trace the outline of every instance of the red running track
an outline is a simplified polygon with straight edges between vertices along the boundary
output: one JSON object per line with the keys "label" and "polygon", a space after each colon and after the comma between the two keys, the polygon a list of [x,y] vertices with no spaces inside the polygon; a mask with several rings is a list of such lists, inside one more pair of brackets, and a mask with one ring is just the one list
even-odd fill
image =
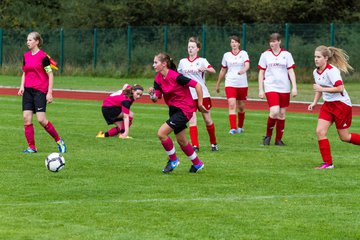
{"label": "red running track", "polygon": [[[54,98],[76,99],[81,100],[103,100],[111,93],[105,92],[83,91],[63,90],[59,90],[55,89],[53,93]],[[312,113],[307,110],[309,103],[297,102],[291,102],[286,111],[290,112],[316,114],[318,113],[320,106],[317,107]],[[255,110],[268,110],[268,106],[266,101],[262,100],[248,100],[246,103],[246,109]],[[218,108],[226,108],[228,107],[226,99],[222,98],[212,98],[213,107]],[[17,95],[18,88],[0,88],[0,95]],[[142,103],[152,103],[150,99],[146,94],[136,101]],[[353,106],[353,115],[360,116],[360,106]],[[163,104],[165,104],[163,100],[157,102]]]}

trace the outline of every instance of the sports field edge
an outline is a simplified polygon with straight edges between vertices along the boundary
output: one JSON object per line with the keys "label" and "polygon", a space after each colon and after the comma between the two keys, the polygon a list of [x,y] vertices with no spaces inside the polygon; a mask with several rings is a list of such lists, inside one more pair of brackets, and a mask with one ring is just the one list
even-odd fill
{"label": "sports field edge", "polygon": [[[106,98],[111,92],[101,91],[73,90],[63,89],[54,89],[53,94],[54,98],[74,99],[83,100],[102,100]],[[318,107],[313,111],[311,112],[307,110],[307,106],[311,103],[307,102],[301,102],[291,101],[290,105],[287,109],[288,112],[302,113],[313,114],[317,114],[320,108]],[[246,109],[253,110],[268,110],[268,105],[266,101],[262,100],[248,99],[246,102]],[[212,103],[214,108],[227,108],[228,106],[226,99],[221,97],[212,97]],[[0,86],[0,95],[17,95],[18,88]],[[136,102],[148,104],[148,103],[152,103],[149,97],[145,94]],[[354,105],[352,110],[354,116],[360,116],[360,105]],[[157,102],[160,104],[166,104],[162,99]]]}

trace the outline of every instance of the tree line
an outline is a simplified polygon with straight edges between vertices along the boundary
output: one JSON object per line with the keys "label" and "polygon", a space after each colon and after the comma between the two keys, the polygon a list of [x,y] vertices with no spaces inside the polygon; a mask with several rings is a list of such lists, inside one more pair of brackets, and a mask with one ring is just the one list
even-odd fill
{"label": "tree line", "polygon": [[211,25],[218,26],[236,26],[245,23],[333,23],[355,23],[360,21],[360,1],[356,0],[259,0],[253,1],[243,0],[154,0],[59,0],[0,0],[0,28],[28,28],[32,29],[43,28],[121,28],[129,25],[138,26],[172,25],[191,26]]}

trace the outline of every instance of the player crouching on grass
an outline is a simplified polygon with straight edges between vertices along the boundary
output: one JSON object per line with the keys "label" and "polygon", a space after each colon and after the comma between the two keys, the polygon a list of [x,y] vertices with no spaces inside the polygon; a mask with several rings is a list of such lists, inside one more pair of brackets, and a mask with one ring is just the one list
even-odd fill
{"label": "player crouching on grass", "polygon": [[102,138],[115,136],[120,133],[119,138],[125,139],[126,138],[131,138],[128,136],[130,127],[134,116],[134,112],[130,111],[131,104],[142,96],[144,90],[142,86],[138,85],[132,86],[126,83],[122,89],[108,96],[103,102],[102,106],[102,110],[103,116],[106,121],[108,125],[115,124],[117,127],[112,128],[105,133],[101,131],[96,135],[96,138]]}
{"label": "player crouching on grass", "polygon": [[189,173],[195,173],[202,169],[205,165],[201,162],[193,148],[187,139],[185,129],[187,128],[186,124],[191,118],[196,107],[191,95],[189,87],[195,88],[198,98],[198,109],[202,112],[207,112],[203,105],[203,94],[201,85],[194,80],[188,78],[180,74],[176,70],[176,66],[168,54],[164,53],[160,53],[154,57],[153,67],[157,74],[156,74],[154,82],[154,87],[149,88],[148,92],[153,102],[157,102],[158,98],[164,97],[165,102],[169,107],[169,114],[170,118],[160,127],[157,134],[160,141],[169,157],[168,163],[162,171],[165,173],[170,173],[178,166],[180,162],[177,156],[172,140],[169,136],[170,133],[174,131],[178,143],[183,151],[192,163]]}

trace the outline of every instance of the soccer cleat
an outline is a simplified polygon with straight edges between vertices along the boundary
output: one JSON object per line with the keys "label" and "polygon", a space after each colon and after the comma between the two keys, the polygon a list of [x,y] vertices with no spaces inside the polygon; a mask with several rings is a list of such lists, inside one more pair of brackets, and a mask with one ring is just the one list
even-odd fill
{"label": "soccer cleat", "polygon": [[237,130],[237,134],[238,132],[239,134],[244,132],[244,129],[242,128],[238,128]]}
{"label": "soccer cleat", "polygon": [[62,138],[61,137],[59,141],[57,141],[57,143],[59,150],[60,153],[66,153],[67,149],[66,145]]}
{"label": "soccer cleat", "polygon": [[334,167],[334,165],[333,164],[325,163],[324,163],[320,166],[315,168],[316,170],[329,169],[333,169]]}
{"label": "soccer cleat", "polygon": [[199,152],[200,151],[199,147],[195,146],[193,146],[193,148],[195,152]]}
{"label": "soccer cleat", "polygon": [[263,139],[263,145],[270,145],[270,143],[271,137],[265,136]]}
{"label": "soccer cleat", "polygon": [[96,135],[96,138],[105,138],[105,134],[101,131]]}
{"label": "soccer cleat", "polygon": [[233,135],[238,133],[239,132],[235,129],[230,129],[229,134],[232,134]]}
{"label": "soccer cleat", "polygon": [[219,149],[218,150],[218,145],[216,144],[211,144],[211,150],[214,151],[218,151]]}
{"label": "soccer cleat", "polygon": [[278,140],[280,141],[276,141],[275,144],[275,145],[280,146],[286,146],[282,140]]}
{"label": "soccer cleat", "polygon": [[172,161],[169,160],[167,164],[163,170],[161,171],[164,173],[169,173],[173,171],[180,163],[180,162],[178,158],[176,160]]}
{"label": "soccer cleat", "polygon": [[202,169],[203,169],[204,165],[202,162],[201,164],[197,165],[192,165],[189,171],[191,173],[196,173]]}
{"label": "soccer cleat", "polygon": [[37,150],[29,147],[29,148],[26,149],[22,152],[25,153],[37,153]]}

